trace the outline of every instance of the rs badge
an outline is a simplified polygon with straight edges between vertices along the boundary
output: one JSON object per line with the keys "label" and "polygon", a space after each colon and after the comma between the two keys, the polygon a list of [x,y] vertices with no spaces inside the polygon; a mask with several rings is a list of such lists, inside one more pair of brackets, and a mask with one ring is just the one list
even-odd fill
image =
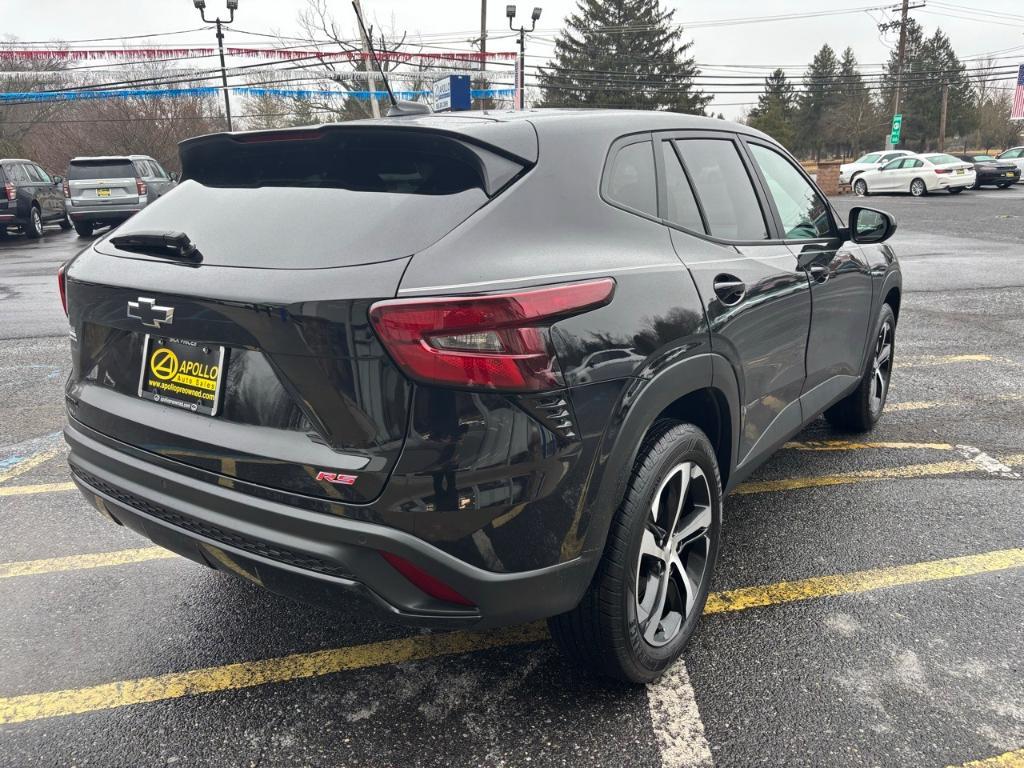
{"label": "rs badge", "polygon": [[349,486],[353,485],[357,481],[357,476],[330,472],[319,471],[316,478],[319,481],[325,481],[333,484],[337,484]]}

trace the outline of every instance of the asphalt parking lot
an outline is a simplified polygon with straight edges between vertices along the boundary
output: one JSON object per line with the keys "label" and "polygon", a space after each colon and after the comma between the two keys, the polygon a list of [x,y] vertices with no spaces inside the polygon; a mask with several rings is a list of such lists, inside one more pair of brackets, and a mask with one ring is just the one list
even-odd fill
{"label": "asphalt parking lot", "polygon": [[900,223],[892,244],[903,262],[905,287],[890,402],[880,426],[868,437],[835,434],[819,419],[726,501],[723,547],[712,596],[698,634],[673,672],[648,688],[615,687],[581,676],[563,663],[541,625],[484,633],[429,634],[381,623],[357,607],[333,614],[301,606],[162,551],[103,519],[71,487],[60,436],[63,383],[69,364],[66,324],[56,292],[55,269],[85,243],[52,227],[41,241],[0,240],[0,568],[0,766],[524,766],[1024,766],[1024,215],[1024,185],[1008,190],[970,191],[958,196],[839,198],[841,211],[859,203],[891,211]]}

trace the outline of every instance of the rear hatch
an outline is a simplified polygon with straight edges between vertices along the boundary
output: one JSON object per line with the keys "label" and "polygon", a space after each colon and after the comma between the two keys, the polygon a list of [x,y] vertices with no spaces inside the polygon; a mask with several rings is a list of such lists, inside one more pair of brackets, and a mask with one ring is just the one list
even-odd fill
{"label": "rear hatch", "polygon": [[75,159],[69,165],[67,178],[70,197],[72,205],[91,206],[109,205],[114,206],[135,205],[139,203],[139,194],[137,182],[137,173],[133,164],[129,159],[104,158],[100,159]]}
{"label": "rear hatch", "polygon": [[[203,137],[182,144],[183,183],[78,257],[67,271],[69,313],[74,333],[75,368],[67,389],[70,414],[78,421],[117,440],[178,462],[261,486],[353,503],[366,503],[379,496],[402,448],[412,387],[383,350],[371,329],[367,313],[373,301],[393,296],[410,257],[442,237],[485,204],[529,164],[499,149],[435,132],[340,126],[313,130]],[[154,235],[189,239],[190,256],[136,245]]]}

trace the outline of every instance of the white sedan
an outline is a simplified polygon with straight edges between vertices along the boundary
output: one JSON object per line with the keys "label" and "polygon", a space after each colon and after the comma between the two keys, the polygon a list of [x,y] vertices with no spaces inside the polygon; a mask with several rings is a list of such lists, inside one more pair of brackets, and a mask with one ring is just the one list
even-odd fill
{"label": "white sedan", "polygon": [[859,196],[882,192],[908,192],[915,197],[945,189],[953,195],[975,184],[976,175],[973,165],[950,155],[941,153],[908,156],[894,160],[878,169],[861,173],[854,181],[853,190]]}
{"label": "white sedan", "polygon": [[875,152],[867,154],[850,163],[845,163],[840,166],[839,173],[839,181],[844,184],[852,182],[854,178],[864,171],[877,169],[894,159],[914,154],[906,150],[889,150]]}
{"label": "white sedan", "polygon": [[1024,184],[1024,147],[1020,146],[1009,149],[998,155],[996,159],[1014,163],[1021,171],[1021,177],[1020,182]]}

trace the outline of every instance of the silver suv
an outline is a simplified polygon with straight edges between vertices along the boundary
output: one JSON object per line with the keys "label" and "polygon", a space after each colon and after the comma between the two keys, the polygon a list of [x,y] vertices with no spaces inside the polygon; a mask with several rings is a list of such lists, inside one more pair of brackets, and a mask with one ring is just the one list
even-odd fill
{"label": "silver suv", "polygon": [[176,174],[167,172],[154,158],[143,155],[78,157],[71,160],[64,185],[66,210],[77,233],[83,237],[91,236],[95,228],[107,225],[116,226],[176,185]]}

